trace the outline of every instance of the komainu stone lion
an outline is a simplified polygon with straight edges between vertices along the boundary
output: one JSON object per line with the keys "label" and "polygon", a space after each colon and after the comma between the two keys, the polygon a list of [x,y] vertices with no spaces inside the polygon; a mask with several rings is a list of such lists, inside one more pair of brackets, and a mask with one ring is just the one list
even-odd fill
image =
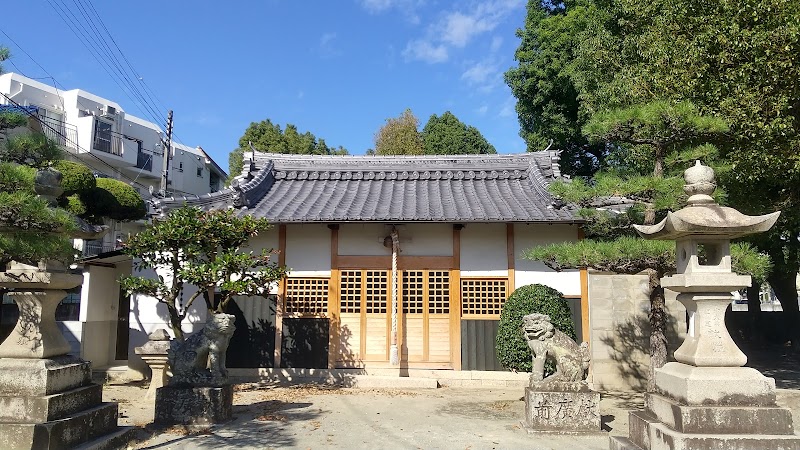
{"label": "komainu stone lion", "polygon": [[227,371],[225,365],[226,352],[231,338],[235,330],[234,322],[235,316],[227,314],[215,314],[200,332],[194,333],[181,344],[174,344],[168,353],[168,358],[172,372],[170,385],[207,386],[219,387],[227,383]]}
{"label": "komainu stone lion", "polygon": [[533,368],[531,378],[532,384],[545,380],[544,375],[544,366],[546,361],[550,360],[554,362],[557,371],[550,376],[545,381],[579,382],[585,379],[590,359],[588,349],[588,345],[585,341],[579,345],[572,339],[554,327],[549,316],[544,314],[534,313],[523,317],[522,331],[526,341],[533,355]]}

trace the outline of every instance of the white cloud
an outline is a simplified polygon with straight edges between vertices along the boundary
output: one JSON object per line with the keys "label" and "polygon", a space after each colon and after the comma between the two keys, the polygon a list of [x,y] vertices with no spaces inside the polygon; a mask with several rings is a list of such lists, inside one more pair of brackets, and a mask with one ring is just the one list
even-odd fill
{"label": "white cloud", "polygon": [[500,36],[494,36],[490,45],[490,51],[493,53],[497,52],[501,47],[503,43],[503,38]]}
{"label": "white cloud", "polygon": [[[504,19],[517,10],[524,10],[525,0],[489,0],[475,3],[468,9],[455,9],[443,12],[439,20],[429,25],[424,39],[418,39],[410,42],[409,47],[419,42],[426,42],[429,48],[443,48],[442,52],[447,52],[449,48],[463,48],[479,36],[495,29]],[[502,45],[502,38],[496,37],[491,42],[491,51],[496,51]],[[390,1],[388,0],[370,0],[374,1]],[[446,59],[443,59],[435,62],[441,62]]]}
{"label": "white cloud", "polygon": [[462,74],[461,79],[466,81],[471,85],[483,85],[492,80],[498,71],[495,65],[485,62],[479,62],[474,64],[470,67]]}
{"label": "white cloud", "polygon": [[478,115],[484,115],[486,114],[488,110],[488,106],[485,104],[477,108],[475,111]]}
{"label": "white cloud", "polygon": [[504,102],[500,110],[499,115],[501,117],[512,117],[516,115],[516,98],[510,95]]}
{"label": "white cloud", "polygon": [[359,2],[364,9],[371,14],[381,14],[393,9],[398,10],[404,17],[407,21],[413,24],[417,24],[420,22],[420,18],[416,12],[417,8],[424,3],[424,0],[359,0]]}
{"label": "white cloud", "polygon": [[337,48],[336,43],[337,33],[332,32],[328,32],[323,34],[320,39],[319,44],[319,54],[324,58],[333,58],[341,55],[341,50]]}
{"label": "white cloud", "polygon": [[443,45],[435,45],[425,40],[416,40],[408,43],[402,54],[407,61],[412,60],[419,60],[431,63],[438,63],[446,61],[448,58],[448,53],[447,48]]}

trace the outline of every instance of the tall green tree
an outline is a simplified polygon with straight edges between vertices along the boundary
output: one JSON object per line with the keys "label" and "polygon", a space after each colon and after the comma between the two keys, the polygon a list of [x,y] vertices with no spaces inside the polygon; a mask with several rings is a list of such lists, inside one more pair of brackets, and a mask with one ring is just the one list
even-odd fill
{"label": "tall green tree", "polygon": [[[184,335],[181,326],[193,303],[200,297],[204,300],[209,314],[224,312],[227,304],[236,296],[249,296],[264,297],[269,294],[270,286],[286,275],[286,269],[270,261],[273,251],[265,249],[258,253],[241,251],[248,241],[271,227],[265,219],[255,219],[249,216],[239,217],[231,210],[205,212],[197,208],[187,206],[172,212],[164,220],[154,220],[152,225],[144,231],[133,236],[126,244],[123,251],[134,258],[136,268],[151,268],[158,271],[158,278],[135,276],[124,277],[120,284],[129,294],[140,293],[154,297],[167,308],[170,326],[177,340],[184,341]],[[193,286],[197,289],[190,295],[184,297],[184,289]]]}
{"label": "tall green tree", "polygon": [[301,133],[295,125],[289,123],[283,130],[279,124],[273,124],[269,118],[263,121],[251,123],[239,140],[239,147],[229,154],[229,175],[231,179],[241,173],[243,169],[243,154],[253,148],[258,151],[272,153],[305,154],[332,155],[348,155],[348,150],[341,146],[334,148],[328,146],[323,139],[319,139],[311,132]]}
{"label": "tall green tree", "polygon": [[516,109],[520,124],[520,135],[526,142],[528,151],[538,151],[550,146],[562,150],[560,163],[565,174],[576,176],[589,176],[603,165],[607,152],[603,143],[591,143],[580,131],[591,115],[581,104],[578,88],[573,80],[573,68],[576,52],[585,35],[586,30],[592,28],[600,12],[591,7],[591,2],[571,1],[553,3],[529,0],[524,27],[517,30],[517,36],[522,40],[514,55],[518,65],[509,69],[505,74],[505,80],[517,100]]}
{"label": "tall green tree", "polygon": [[466,125],[450,112],[446,111],[440,117],[433,113],[424,127],[421,134],[424,145],[424,153],[431,155],[466,154],[496,154],[496,150],[475,127]]}
{"label": "tall green tree", "polygon": [[418,130],[419,124],[419,120],[410,109],[406,109],[399,117],[387,119],[385,124],[375,133],[374,140],[374,153],[378,155],[420,155],[424,153],[424,146],[422,137]]}
{"label": "tall green tree", "polygon": [[[750,215],[783,210],[778,222],[769,233],[751,238],[761,251],[767,251],[776,265],[768,279],[782,303],[793,346],[800,347],[800,314],[794,282],[800,263],[800,189],[800,170],[798,122],[800,115],[800,85],[793,81],[800,77],[797,50],[800,46],[800,3],[786,0],[705,2],[654,0],[580,0],[558,3],[529,1],[529,21],[521,32],[524,38],[517,55],[521,65],[512,81],[523,88],[524,96],[514,89],[522,109],[531,100],[538,110],[520,119],[524,129],[528,119],[554,131],[546,112],[576,109],[579,123],[585,124],[595,113],[661,99],[677,102],[688,100],[695,104],[702,115],[720,117],[728,123],[731,130],[714,140],[727,170],[720,173],[718,183],[725,187],[730,205]],[[548,78],[572,87],[574,94],[554,95]]]}

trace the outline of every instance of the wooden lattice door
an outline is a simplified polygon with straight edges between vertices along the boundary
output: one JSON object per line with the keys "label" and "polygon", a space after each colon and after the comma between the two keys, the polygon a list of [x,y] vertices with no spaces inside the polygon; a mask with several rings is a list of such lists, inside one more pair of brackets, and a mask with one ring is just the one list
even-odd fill
{"label": "wooden lattice door", "polygon": [[446,270],[404,270],[402,274],[401,317],[400,338],[402,345],[402,360],[410,362],[451,363],[450,310],[450,273]]}
{"label": "wooden lattice door", "polygon": [[340,284],[339,288],[340,302],[339,335],[339,347],[337,351],[337,367],[359,366],[364,361],[388,361],[391,320],[390,311],[390,273],[385,270],[341,270],[340,275]]}

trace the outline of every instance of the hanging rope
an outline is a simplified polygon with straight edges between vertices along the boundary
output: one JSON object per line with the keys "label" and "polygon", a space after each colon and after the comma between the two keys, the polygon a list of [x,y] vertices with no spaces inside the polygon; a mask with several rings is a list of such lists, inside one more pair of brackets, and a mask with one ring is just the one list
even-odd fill
{"label": "hanging rope", "polygon": [[399,365],[400,360],[398,346],[398,325],[397,321],[398,311],[398,263],[399,243],[399,238],[397,230],[393,227],[391,232],[392,248],[392,288],[391,331],[390,365]]}

